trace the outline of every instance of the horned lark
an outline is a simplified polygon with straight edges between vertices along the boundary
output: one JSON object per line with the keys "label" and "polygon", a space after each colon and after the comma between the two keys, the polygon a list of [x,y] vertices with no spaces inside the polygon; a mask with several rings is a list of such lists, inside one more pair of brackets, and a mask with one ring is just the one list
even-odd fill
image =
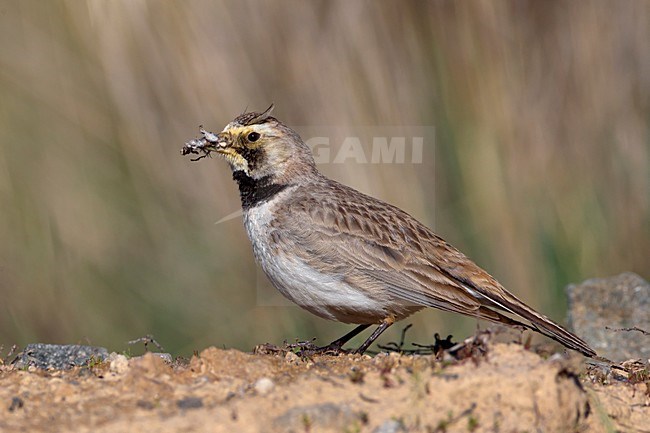
{"label": "horned lark", "polygon": [[221,133],[214,134],[201,129],[202,137],[184,144],[182,154],[198,154],[200,159],[215,152],[225,158],[239,187],[245,225],[256,259],[273,285],[286,297],[303,308],[323,318],[360,325],[349,333],[327,346],[328,350],[338,350],[349,340],[373,324],[380,325],[356,351],[362,354],[380,334],[394,323],[425,307],[433,307],[499,323],[532,329],[590,357],[597,355],[584,341],[526,305],[463,254],[404,211],[328,178],[318,171],[310,150],[297,133],[270,115],[272,106],[262,113],[244,113],[228,124]]}

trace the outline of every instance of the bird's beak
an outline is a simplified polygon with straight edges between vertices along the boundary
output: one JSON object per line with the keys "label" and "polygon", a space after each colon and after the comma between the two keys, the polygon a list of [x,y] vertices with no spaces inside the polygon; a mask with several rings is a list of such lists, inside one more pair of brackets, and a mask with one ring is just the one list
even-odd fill
{"label": "bird's beak", "polygon": [[232,140],[229,134],[223,132],[218,134],[207,131],[201,127],[200,130],[202,137],[198,139],[191,140],[184,145],[181,152],[183,155],[192,154],[196,154],[201,155],[195,159],[200,159],[209,155],[213,151],[224,154],[230,153],[226,149],[230,148],[232,144]]}

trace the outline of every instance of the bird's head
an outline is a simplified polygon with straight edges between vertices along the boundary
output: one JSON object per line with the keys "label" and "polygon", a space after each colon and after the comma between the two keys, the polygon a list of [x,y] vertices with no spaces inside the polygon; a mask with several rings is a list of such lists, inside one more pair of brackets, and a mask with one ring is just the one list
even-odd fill
{"label": "bird's head", "polygon": [[229,164],[233,172],[241,172],[253,180],[265,178],[274,183],[288,183],[316,173],[316,167],[311,151],[296,132],[286,126],[270,115],[273,108],[272,104],[268,109],[261,113],[253,112],[242,114],[229,123],[218,135],[211,134],[212,138],[204,148],[209,151],[213,151],[223,156]]}

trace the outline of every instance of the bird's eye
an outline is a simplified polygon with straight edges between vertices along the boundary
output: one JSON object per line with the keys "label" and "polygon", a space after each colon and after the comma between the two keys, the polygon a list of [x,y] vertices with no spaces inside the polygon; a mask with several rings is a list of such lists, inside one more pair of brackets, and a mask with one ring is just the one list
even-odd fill
{"label": "bird's eye", "polygon": [[258,140],[260,138],[260,134],[256,132],[252,132],[248,134],[247,138],[249,142],[254,142]]}

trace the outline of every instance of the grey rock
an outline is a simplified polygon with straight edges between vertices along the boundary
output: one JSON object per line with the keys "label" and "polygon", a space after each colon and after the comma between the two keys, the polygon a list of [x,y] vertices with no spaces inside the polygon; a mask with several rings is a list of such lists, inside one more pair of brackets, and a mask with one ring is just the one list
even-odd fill
{"label": "grey rock", "polygon": [[650,335],[642,331],[650,332],[650,284],[634,273],[624,273],[615,277],[590,279],[575,285],[570,285],[566,289],[569,299],[569,322],[575,332],[594,348],[598,354],[614,361],[640,358],[646,360],[650,358]]}
{"label": "grey rock", "polygon": [[201,398],[195,397],[186,397],[176,402],[177,407],[181,409],[197,409],[203,407],[203,403]]}
{"label": "grey rock", "polygon": [[78,366],[86,366],[91,360],[104,361],[109,355],[107,349],[102,347],[85,346],[77,345],[64,345],[42,344],[39,343],[35,344],[30,344],[20,353],[15,365],[18,369],[33,366],[42,369],[51,369],[60,370],[69,369]]}
{"label": "grey rock", "polygon": [[283,414],[277,417],[273,421],[273,426],[277,431],[288,432],[301,432],[313,430],[319,431],[324,429],[341,431],[355,424],[361,425],[367,423],[366,415],[362,413],[353,411],[348,405],[340,405],[332,403],[318,404],[294,407],[288,410]]}
{"label": "grey rock", "polygon": [[374,429],[372,433],[398,433],[407,432],[406,428],[402,422],[395,420],[389,420]]}

